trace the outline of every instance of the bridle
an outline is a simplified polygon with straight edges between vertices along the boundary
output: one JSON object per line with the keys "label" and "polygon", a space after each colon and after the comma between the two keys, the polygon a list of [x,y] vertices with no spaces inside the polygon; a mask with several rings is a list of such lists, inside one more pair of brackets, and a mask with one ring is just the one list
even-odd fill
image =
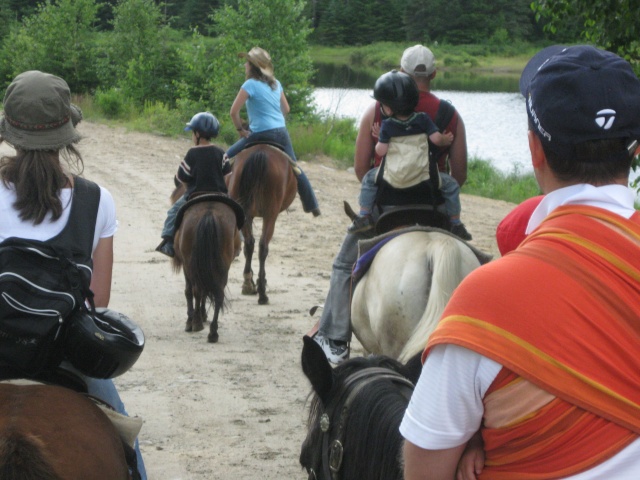
{"label": "bridle", "polygon": [[[372,383],[383,380],[389,380],[402,386],[401,393],[409,401],[415,385],[401,374],[388,368],[378,367],[369,367],[353,373],[347,377],[338,393],[333,397],[320,417],[319,421],[322,434],[322,468],[325,479],[340,480],[340,472],[344,456],[343,439],[346,428],[349,409],[353,401],[363,388]],[[340,415],[338,422],[336,434],[334,438],[330,440],[331,419],[336,410],[341,404]],[[318,480],[316,472],[311,467],[308,480]]]}

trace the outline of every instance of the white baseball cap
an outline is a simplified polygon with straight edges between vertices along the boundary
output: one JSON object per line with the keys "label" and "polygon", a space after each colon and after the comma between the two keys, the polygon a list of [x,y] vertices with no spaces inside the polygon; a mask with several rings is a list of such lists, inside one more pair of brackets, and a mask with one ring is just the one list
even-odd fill
{"label": "white baseball cap", "polygon": [[[401,63],[401,67],[403,71],[413,76],[430,76],[435,70],[435,58],[431,50],[419,44],[405,50],[402,56]],[[415,71],[418,66],[424,65],[426,70]]]}

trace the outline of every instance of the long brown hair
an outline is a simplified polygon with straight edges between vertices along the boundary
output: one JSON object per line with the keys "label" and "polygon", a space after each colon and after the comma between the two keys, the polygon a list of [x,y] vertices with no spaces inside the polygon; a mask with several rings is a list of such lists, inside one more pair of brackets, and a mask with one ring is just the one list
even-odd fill
{"label": "long brown hair", "polygon": [[265,75],[261,70],[252,63],[248,61],[250,68],[248,73],[247,78],[252,78],[256,80],[261,81],[268,84],[275,91],[277,85],[276,80],[274,76]]}
{"label": "long brown hair", "polygon": [[4,156],[0,158],[0,178],[5,186],[9,188],[11,183],[16,192],[16,200],[13,206],[19,213],[20,218],[26,221],[30,220],[36,225],[42,223],[48,213],[51,212],[52,220],[57,220],[61,215],[64,208],[59,197],[60,190],[66,186],[69,180],[68,176],[60,160],[61,156],[80,174],[84,166],[80,153],[72,144],[59,151],[28,151],[17,149],[15,156]]}

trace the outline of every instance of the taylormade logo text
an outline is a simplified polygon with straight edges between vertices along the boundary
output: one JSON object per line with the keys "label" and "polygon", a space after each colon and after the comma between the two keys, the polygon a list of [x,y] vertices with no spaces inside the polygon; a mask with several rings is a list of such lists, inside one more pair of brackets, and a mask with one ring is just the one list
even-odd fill
{"label": "taylormade logo text", "polygon": [[532,118],[533,123],[535,124],[541,135],[551,142],[551,135],[543,128],[535,111],[533,108],[531,94],[529,94],[528,101],[528,108]]}

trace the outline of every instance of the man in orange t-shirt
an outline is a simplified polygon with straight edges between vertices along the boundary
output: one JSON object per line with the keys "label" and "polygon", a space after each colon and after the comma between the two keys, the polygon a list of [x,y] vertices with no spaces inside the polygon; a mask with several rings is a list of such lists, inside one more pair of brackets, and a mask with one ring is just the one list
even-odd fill
{"label": "man in orange t-shirt", "polygon": [[452,479],[467,441],[480,429],[486,454],[485,466],[465,476],[472,479],[481,470],[481,479],[553,479],[592,480],[604,478],[640,478],[640,301],[640,215],[634,208],[635,193],[628,187],[631,160],[638,152],[640,133],[640,82],[628,62],[616,55],[590,46],[554,47],[545,48],[530,60],[521,77],[520,88],[526,99],[529,122],[528,137],[534,171],[544,196],[532,213],[526,227],[527,236],[513,252],[472,272],[456,289],[423,355],[424,367],[401,426],[404,442],[405,479]]}

